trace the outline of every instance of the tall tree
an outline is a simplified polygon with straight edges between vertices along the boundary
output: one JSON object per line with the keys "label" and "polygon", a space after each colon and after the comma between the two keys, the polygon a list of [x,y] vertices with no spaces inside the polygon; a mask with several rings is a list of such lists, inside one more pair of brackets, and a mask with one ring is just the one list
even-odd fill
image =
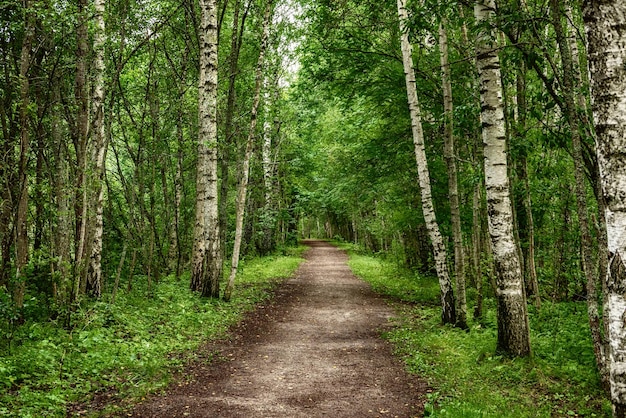
{"label": "tall tree", "polygon": [[220,239],[218,209],[218,185],[217,170],[218,166],[217,143],[217,97],[218,55],[217,0],[200,0],[201,15],[199,27],[200,43],[199,103],[198,116],[199,120],[198,153],[196,187],[196,207],[194,231],[194,243],[192,255],[192,270],[190,286],[192,290],[201,292],[202,296],[219,297],[219,286],[222,270],[221,244]]}
{"label": "tall tree", "polygon": [[23,308],[26,276],[25,272],[29,259],[28,220],[29,184],[28,169],[30,138],[29,107],[29,89],[30,85],[29,72],[31,62],[32,48],[35,36],[35,13],[31,0],[25,0],[23,5],[24,9],[24,35],[19,63],[20,67],[19,75],[20,91],[19,119],[20,123],[20,147],[18,171],[19,188],[18,202],[16,218],[16,266],[15,281],[13,285],[13,295],[14,303],[17,308]]}
{"label": "tall tree", "polygon": [[243,234],[243,220],[245,212],[247,190],[249,177],[250,161],[252,155],[256,133],[257,118],[260,101],[265,55],[267,47],[272,13],[272,0],[268,0],[266,4],[263,20],[261,43],[255,76],[255,86],[249,131],[246,145],[244,158],[242,163],[241,178],[238,187],[236,210],[235,238],[232,257],[231,268],[227,286],[224,293],[224,298],[226,301],[230,300],[238,268],[239,263],[241,243]]}
{"label": "tall tree", "polygon": [[430,177],[425,150],[420,108],[417,93],[413,61],[413,49],[410,42],[407,28],[408,14],[406,7],[406,0],[398,0],[397,4],[401,36],[401,45],[408,102],[411,120],[415,154],[418,170],[419,185],[420,187],[423,213],[433,249],[437,273],[441,290],[442,318],[444,324],[456,322],[456,314],[453,290],[447,266],[447,253],[435,214],[430,183]]}
{"label": "tall tree", "polygon": [[592,239],[589,222],[586,181],[584,169],[582,142],[577,106],[579,102],[576,97],[573,83],[576,79],[580,80],[579,65],[574,63],[571,48],[572,44],[568,42],[561,18],[564,14],[561,3],[557,0],[550,0],[553,23],[563,65],[563,98],[567,120],[569,124],[572,138],[572,156],[574,164],[574,168],[576,199],[581,244],[582,264],[582,269],[586,279],[587,289],[588,315],[597,362],[602,378],[606,380],[604,346],[601,335],[595,270],[592,258],[593,254]]}
{"label": "tall tree", "polygon": [[521,266],[513,231],[514,225],[511,203],[506,150],[507,148],[502,96],[500,62],[491,31],[486,28],[494,15],[495,7],[495,0],[480,0],[475,3],[474,11],[477,24],[482,25],[477,44],[477,65],[480,79],[482,136],[484,147],[484,161],[485,179],[489,218],[488,222],[496,273],[496,293],[498,314],[498,351],[515,356],[525,356],[531,353],[528,319]]}
{"label": "tall tree", "polygon": [[457,325],[461,328],[467,328],[467,309],[463,243],[461,223],[458,184],[458,176],[456,160],[453,118],[453,105],[452,90],[448,51],[447,21],[443,17],[439,26],[439,41],[444,111],[444,152],[448,175],[448,194],[450,201],[450,207],[454,249],[454,265],[456,288],[456,301]]}
{"label": "tall tree", "polygon": [[76,185],[74,201],[75,219],[75,246],[74,283],[72,293],[72,302],[78,298],[80,294],[84,294],[86,290],[86,256],[88,244],[87,229],[88,203],[88,190],[86,177],[87,173],[87,153],[89,122],[89,107],[87,65],[88,43],[88,5],[87,0],[78,0],[78,19],[76,33],[77,44],[76,53],[75,98],[77,110],[73,135],[73,139],[76,158],[76,165],[75,169]]}
{"label": "tall tree", "polygon": [[535,228],[532,210],[532,205],[530,183],[528,176],[528,148],[525,144],[526,139],[527,123],[526,81],[527,71],[525,63],[521,61],[516,78],[516,94],[517,118],[514,129],[517,139],[521,142],[520,147],[519,155],[516,161],[517,174],[522,185],[524,215],[525,215],[526,232],[523,259],[525,263],[525,267],[524,271],[527,278],[527,290],[534,298],[535,306],[540,309],[541,303],[535,261]]}
{"label": "tall tree", "polygon": [[[226,238],[228,226],[228,199],[230,184],[229,158],[230,154],[230,150],[233,144],[236,130],[234,122],[235,118],[236,90],[236,85],[237,77],[239,73],[239,60],[246,19],[253,1],[248,1],[243,14],[240,19],[241,6],[243,0],[235,0],[234,5],[232,25],[228,72],[228,88],[226,109],[224,119],[224,135],[220,142],[220,146],[221,153],[220,164],[221,180],[219,206],[220,232],[222,242],[226,243]],[[222,245],[222,257],[225,257],[226,245]]]}
{"label": "tall tree", "polygon": [[105,23],[104,19],[105,7],[105,0],[94,0],[94,29],[93,48],[94,54],[93,69],[92,119],[91,130],[92,145],[91,162],[93,166],[90,175],[90,188],[92,213],[90,213],[90,229],[91,243],[89,263],[87,274],[87,284],[89,292],[98,298],[102,291],[102,266],[103,232],[104,181],[107,144],[105,135],[104,110],[105,92],[104,88],[105,58]]}
{"label": "tall tree", "polygon": [[587,0],[584,6],[584,18],[588,42],[588,59],[592,82],[593,111],[597,137],[598,163],[603,181],[602,189],[606,205],[605,215],[607,228],[609,268],[605,279],[608,293],[607,304],[604,308],[607,312],[609,336],[609,376],[614,418],[626,418],[626,325],[623,320],[626,313],[626,237],[624,233],[626,226],[626,158],[624,152],[626,148],[626,74],[624,70],[624,57],[626,53],[626,33],[623,29],[626,25],[626,3],[611,0],[595,1]]}

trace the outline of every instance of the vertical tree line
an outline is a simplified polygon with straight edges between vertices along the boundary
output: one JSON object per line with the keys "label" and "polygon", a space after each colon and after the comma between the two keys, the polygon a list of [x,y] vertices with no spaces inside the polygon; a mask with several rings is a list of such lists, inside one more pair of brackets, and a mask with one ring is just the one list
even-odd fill
{"label": "vertical tree line", "polygon": [[[624,374],[623,202],[623,28],[625,11],[615,2],[597,2],[506,0],[390,2],[305,0],[296,3],[261,0],[150,1],[141,5],[124,0],[78,0],[70,2],[8,1],[0,10],[0,184],[0,310],[4,329],[44,318],[60,318],[70,328],[73,313],[90,297],[114,303],[116,292],[146,291],[146,298],[163,275],[173,274],[201,296],[230,298],[240,259],[248,254],[266,254],[300,236],[334,238],[355,242],[424,274],[436,275],[441,290],[441,322],[467,328],[467,309],[473,305],[475,320],[485,322],[483,300],[494,296],[497,306],[497,351],[510,356],[531,355],[528,310],[541,310],[543,301],[585,301],[597,366],[604,385],[611,390],[616,416],[625,416]],[[287,59],[300,35],[298,74]],[[232,273],[224,294],[225,271]],[[301,9],[304,20],[293,22]]]}
{"label": "vertical tree line", "polygon": [[[271,215],[291,224],[294,200],[284,168],[283,150],[275,139],[272,160],[275,168],[260,170],[262,159],[251,152],[262,148],[259,124],[270,144],[281,111],[285,82],[258,83],[246,76],[266,55],[280,67],[284,52],[264,46],[289,32],[291,24],[280,14],[263,13],[271,4],[263,1],[152,2],[144,7],[125,1],[79,0],[67,3],[10,2],[0,13],[2,37],[1,137],[0,264],[3,322],[6,327],[45,316],[61,316],[69,327],[73,311],[88,298],[105,298],[114,302],[116,292],[147,288],[149,298],[152,284],[165,274],[181,275],[190,270],[190,288],[205,296],[219,297],[224,260],[232,251],[231,217],[239,208],[229,198],[241,160],[251,167],[250,176],[257,184],[270,184],[282,210]],[[237,235],[247,241],[239,254],[266,253],[285,241],[286,235],[278,233],[279,222],[260,223],[265,196],[253,194],[238,220]],[[271,242],[266,242],[244,231],[263,231]],[[239,152],[245,142],[250,153]],[[251,117],[251,100],[257,103]],[[276,21],[271,34],[269,21]],[[37,305],[36,313],[26,305]]]}
{"label": "vertical tree line", "polygon": [[[305,2],[309,23],[296,104],[301,114],[300,136],[319,145],[308,149],[325,156],[325,166],[312,165],[308,183],[299,183],[306,194],[307,213],[300,222],[304,235],[342,238],[397,259],[400,263],[438,276],[442,296],[455,294],[455,299],[441,305],[443,322],[464,326],[468,301],[480,321],[484,295],[497,299],[497,351],[510,356],[531,355],[528,313],[530,300],[534,311],[542,309],[542,301],[586,301],[592,341],[601,380],[607,389],[611,385],[617,416],[623,416],[620,366],[622,330],[617,317],[625,312],[617,295],[620,275],[617,195],[623,194],[619,180],[619,121],[622,73],[616,66],[623,54],[618,27],[623,21],[623,12],[615,2],[585,2],[586,37],[579,2],[540,2],[521,0],[461,2],[398,2],[396,8],[370,1],[331,3],[312,0]],[[594,80],[593,118],[590,112],[589,76]],[[456,320],[451,319],[449,306],[456,306]],[[446,269],[454,270],[454,287]],[[465,299],[466,283],[473,298]]]}

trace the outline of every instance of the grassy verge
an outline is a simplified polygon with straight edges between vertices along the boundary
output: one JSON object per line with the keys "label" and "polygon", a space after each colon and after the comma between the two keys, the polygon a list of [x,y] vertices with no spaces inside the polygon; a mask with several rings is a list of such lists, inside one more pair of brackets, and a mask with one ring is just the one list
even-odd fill
{"label": "grassy verge", "polygon": [[19,328],[14,339],[18,344],[10,350],[6,347],[0,358],[0,416],[29,417],[64,417],[69,406],[86,403],[95,398],[125,399],[137,398],[164,387],[170,382],[172,374],[194,357],[195,351],[201,344],[224,336],[226,331],[257,303],[268,298],[273,287],[281,280],[290,276],[302,260],[300,256],[304,248],[290,250],[290,255],[252,259],[243,263],[231,302],[203,299],[188,291],[189,276],[183,277],[178,281],[170,276],[155,284],[150,298],[138,279],[133,293],[120,293],[114,305],[104,301],[92,303],[75,315],[72,329],[67,330],[53,321],[45,323],[28,323]]}
{"label": "grassy verge", "polygon": [[610,404],[600,388],[588,329],[585,302],[551,303],[545,302],[539,312],[531,308],[530,317],[533,357],[529,359],[509,359],[495,355],[496,329],[494,300],[486,300],[484,319],[480,322],[469,319],[470,331],[466,332],[440,323],[439,291],[436,279],[431,277],[421,277],[385,261],[351,252],[350,266],[356,274],[371,283],[374,290],[406,303],[398,304],[398,312],[402,325],[386,335],[406,362],[408,370],[425,378],[433,388],[426,402],[426,415],[441,417],[559,417],[564,416],[611,417]]}

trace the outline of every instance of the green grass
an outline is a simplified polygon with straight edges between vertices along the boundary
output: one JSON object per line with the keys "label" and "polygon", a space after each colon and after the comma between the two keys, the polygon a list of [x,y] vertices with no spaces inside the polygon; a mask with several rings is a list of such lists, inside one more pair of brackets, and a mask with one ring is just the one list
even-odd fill
{"label": "green grass", "polygon": [[398,354],[404,358],[409,371],[423,377],[432,388],[426,399],[426,415],[440,417],[521,417],[567,417],[572,416],[611,417],[610,403],[600,388],[587,322],[585,302],[552,303],[544,302],[540,311],[530,308],[531,339],[533,357],[525,359],[510,359],[495,355],[496,331],[496,320],[493,300],[487,299],[485,303],[485,318],[479,323],[470,318],[468,332],[449,326],[441,326],[438,283],[434,277],[421,277],[383,260],[351,252],[350,266],[357,275],[372,284],[373,289],[403,303],[397,305],[400,326],[385,335],[395,346]]}
{"label": "green grass", "polygon": [[171,380],[172,375],[194,357],[199,346],[208,341],[223,337],[229,327],[241,319],[243,314],[270,296],[271,290],[280,280],[290,277],[302,260],[300,256],[304,248],[290,250],[290,255],[252,259],[242,263],[231,302],[204,299],[188,291],[189,276],[183,276],[179,281],[171,277],[163,278],[153,289],[152,297],[147,297],[139,277],[132,293],[121,292],[113,306],[106,301],[92,303],[74,315],[72,330],[66,330],[53,321],[45,323],[27,323],[18,329],[14,338],[16,342],[10,352],[6,349],[0,358],[0,416],[29,417],[64,417],[69,406],[87,403],[95,396],[114,399],[136,399],[166,386]]}

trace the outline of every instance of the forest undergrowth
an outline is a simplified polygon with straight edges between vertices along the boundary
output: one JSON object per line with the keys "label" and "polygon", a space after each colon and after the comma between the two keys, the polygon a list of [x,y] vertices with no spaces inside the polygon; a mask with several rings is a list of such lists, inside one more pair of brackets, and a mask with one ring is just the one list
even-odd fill
{"label": "forest undergrowth", "polygon": [[[350,253],[350,266],[355,274],[370,283],[375,291],[391,297],[396,303],[398,326],[384,336],[393,343],[397,352],[404,360],[409,371],[426,379],[431,388],[426,398],[425,416],[462,418],[467,417],[495,418],[510,417],[611,417],[610,402],[600,386],[587,319],[585,302],[543,302],[539,310],[529,305],[529,315],[533,355],[526,359],[504,357],[496,354],[497,326],[495,300],[489,297],[485,298],[483,318],[468,317],[469,331],[449,326],[441,326],[438,278],[421,275],[399,267],[395,262],[364,254],[356,247],[346,244],[340,245]],[[468,291],[468,312],[473,312],[474,293]]]}
{"label": "forest undergrowth", "polygon": [[301,255],[305,247],[285,249],[280,255],[245,260],[241,265],[233,297],[229,303],[200,297],[188,290],[189,274],[177,279],[170,275],[153,284],[150,293],[141,278],[137,277],[132,292],[119,292],[115,304],[110,303],[108,294],[99,301],[87,303],[73,314],[71,329],[66,329],[56,320],[28,322],[12,330],[3,325],[3,335],[0,359],[0,416],[21,417],[65,417],[68,410],[80,416],[90,416],[95,412],[89,410],[92,403],[110,404],[110,408],[127,406],[149,393],[166,387],[171,381],[172,376],[192,360],[202,344],[223,337],[230,326],[237,322],[258,303],[270,297],[272,288],[285,279],[291,276],[302,260]]}

